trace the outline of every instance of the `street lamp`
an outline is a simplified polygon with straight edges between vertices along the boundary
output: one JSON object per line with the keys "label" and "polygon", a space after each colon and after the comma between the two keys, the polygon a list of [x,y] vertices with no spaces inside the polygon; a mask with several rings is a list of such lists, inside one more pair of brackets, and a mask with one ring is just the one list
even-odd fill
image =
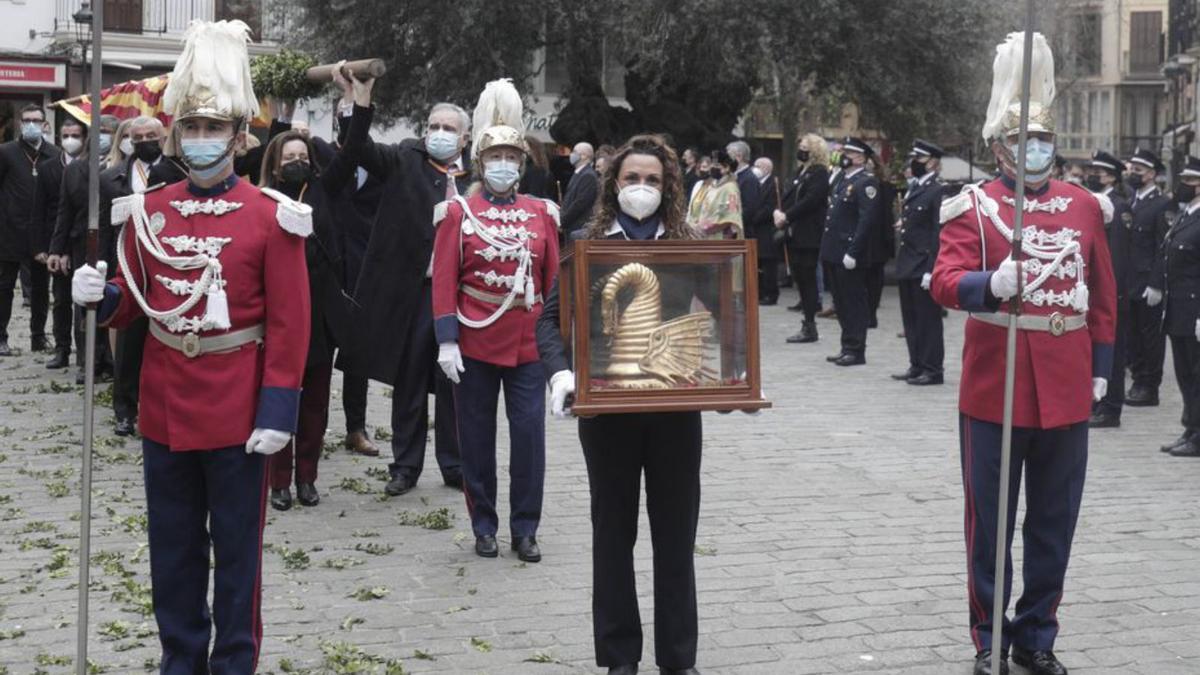
{"label": "street lamp", "polygon": [[83,0],[79,9],[71,17],[75,24],[74,30],[77,42],[81,49],[81,72],[86,72],[88,47],[92,43],[93,19],[91,4],[88,0]]}

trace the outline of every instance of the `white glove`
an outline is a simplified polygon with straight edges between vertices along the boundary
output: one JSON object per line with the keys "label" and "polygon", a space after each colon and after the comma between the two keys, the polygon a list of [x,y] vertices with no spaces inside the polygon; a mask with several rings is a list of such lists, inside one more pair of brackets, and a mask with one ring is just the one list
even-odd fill
{"label": "white glove", "polygon": [[847,254],[845,254],[842,262],[845,269],[850,270],[856,269],[856,259]]}
{"label": "white glove", "polygon": [[1093,378],[1093,400],[1097,402],[1104,398],[1107,392],[1108,382],[1106,378]]}
{"label": "white glove", "polygon": [[1024,267],[1010,258],[1004,260],[992,274],[989,282],[992,293],[1001,300],[1006,300],[1017,294],[1017,276],[1018,270]]}
{"label": "white glove", "polygon": [[560,370],[550,377],[550,384],[551,412],[555,417],[566,418],[567,414],[566,401],[569,396],[575,392],[575,374],[568,370]]}
{"label": "white glove", "polygon": [[931,273],[925,273],[922,277],[920,283],[920,287],[925,290],[929,290],[931,286]]}
{"label": "white glove", "polygon": [[72,299],[74,303],[83,306],[103,300],[106,283],[106,274],[107,266],[104,261],[99,261],[95,267],[85,264],[75,271],[72,277]]}
{"label": "white glove", "polygon": [[1194,332],[1198,341],[1200,341],[1200,319],[1198,319],[1195,326]]}
{"label": "white glove", "polygon": [[1161,290],[1152,287],[1147,287],[1143,292],[1142,297],[1146,302],[1149,307],[1154,307],[1161,303],[1163,298],[1163,294]]}
{"label": "white glove", "polygon": [[246,454],[257,453],[265,455],[273,455],[285,447],[292,439],[292,434],[276,430],[255,428],[246,444]]}
{"label": "white glove", "polygon": [[776,227],[783,227],[786,223],[786,214],[780,210],[773,210],[773,221]]}
{"label": "white glove", "polygon": [[456,342],[447,342],[439,345],[439,350],[437,358],[438,364],[449,380],[456,384],[460,383],[460,373],[464,372],[465,368],[459,346]]}

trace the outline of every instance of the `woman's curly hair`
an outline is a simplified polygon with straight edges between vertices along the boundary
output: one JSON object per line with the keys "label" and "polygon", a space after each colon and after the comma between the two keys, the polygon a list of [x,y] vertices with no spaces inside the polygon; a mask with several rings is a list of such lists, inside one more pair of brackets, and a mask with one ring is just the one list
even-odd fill
{"label": "woman's curly hair", "polygon": [[618,179],[623,163],[628,156],[638,154],[656,157],[663,167],[662,197],[658,212],[667,239],[690,239],[695,237],[693,230],[686,224],[681,165],[675,152],[659,134],[643,134],[632,137],[616,151],[600,178],[601,187],[596,207],[586,233],[587,239],[603,239],[612,223],[616,220],[620,207],[618,201]]}

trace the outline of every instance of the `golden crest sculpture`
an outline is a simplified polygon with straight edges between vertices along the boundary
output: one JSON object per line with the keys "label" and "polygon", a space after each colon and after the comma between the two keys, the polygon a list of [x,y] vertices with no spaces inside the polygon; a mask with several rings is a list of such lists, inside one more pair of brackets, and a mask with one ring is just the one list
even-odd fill
{"label": "golden crest sculpture", "polygon": [[[694,312],[663,323],[661,289],[657,275],[648,267],[640,263],[628,263],[606,278],[601,293],[601,316],[603,333],[609,338],[610,360],[604,374],[611,386],[621,388],[665,388],[683,385],[697,385],[717,380],[716,373],[705,366],[706,356],[706,342],[712,335],[712,315],[709,311]],[[627,287],[633,291],[632,299],[622,310],[617,295]]]}

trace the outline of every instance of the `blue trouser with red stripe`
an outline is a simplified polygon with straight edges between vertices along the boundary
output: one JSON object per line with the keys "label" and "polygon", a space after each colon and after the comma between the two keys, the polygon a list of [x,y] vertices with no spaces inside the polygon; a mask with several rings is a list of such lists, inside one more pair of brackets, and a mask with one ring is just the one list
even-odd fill
{"label": "blue trouser with red stripe", "polygon": [[[1024,468],[1026,513],[1022,531],[1024,544],[1023,593],[1016,603],[1013,619],[1004,618],[1003,645],[1006,650],[1014,643],[1028,650],[1052,650],[1058,630],[1056,614],[1061,596],[1084,486],[1087,460],[1088,430],[1086,421],[1055,429],[1014,428],[1012,435],[1004,589],[1005,609],[1011,594],[1013,566],[1010,554],[1022,474]],[[1000,465],[1001,425],[960,415],[960,445],[966,506],[965,519],[971,635],[977,651],[991,648]]]}
{"label": "blue trouser with red stripe", "polygon": [[[167,446],[145,438],[143,445],[149,531],[152,598],[162,646],[161,675],[243,675],[255,672],[262,635],[261,606],[261,559],[263,526],[265,522],[266,464],[263,454],[246,454],[244,445],[203,451],[171,452]],[[207,603],[211,549],[215,562],[213,603],[211,613]],[[211,656],[208,645],[214,624],[216,631]]]}

